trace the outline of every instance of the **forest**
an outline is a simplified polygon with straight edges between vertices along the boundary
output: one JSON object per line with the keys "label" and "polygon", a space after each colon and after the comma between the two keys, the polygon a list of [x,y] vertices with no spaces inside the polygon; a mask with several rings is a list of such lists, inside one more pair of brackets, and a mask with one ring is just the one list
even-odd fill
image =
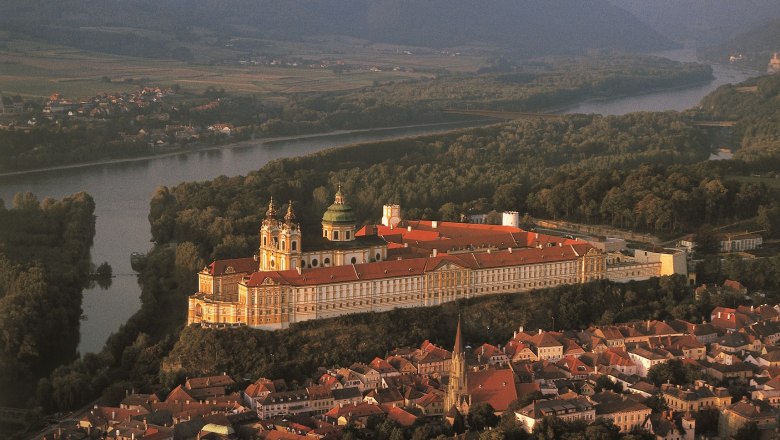
{"label": "forest", "polygon": [[[256,138],[449,121],[466,117],[442,113],[444,109],[520,111],[546,111],[589,98],[603,98],[697,83],[713,78],[710,66],[693,63],[681,63],[661,58],[622,55],[608,52],[595,52],[587,56],[540,60],[516,67],[494,61],[486,74],[443,73],[436,79],[379,84],[356,91],[317,93],[297,93],[279,97],[233,96],[212,87],[197,95],[178,93],[142,108],[133,108],[97,118],[78,117],[50,120],[43,118],[27,130],[0,130],[0,171],[13,171],[73,163],[93,162],[106,159],[142,156]],[[187,125],[203,128],[216,123],[229,123],[237,128],[231,137],[221,137],[202,130],[198,142],[177,138],[172,127]],[[151,139],[135,136],[142,128],[147,133],[164,129],[166,148],[150,145]]]}
{"label": "forest", "polygon": [[94,201],[87,193],[79,193],[57,200],[48,198],[39,202],[32,193],[19,193],[14,198],[10,209],[0,204],[0,299],[0,391],[0,405],[22,404],[29,397],[15,392],[47,375],[57,366],[74,359],[79,338],[79,324],[81,313],[82,290],[88,281],[90,266],[90,250],[95,232]]}

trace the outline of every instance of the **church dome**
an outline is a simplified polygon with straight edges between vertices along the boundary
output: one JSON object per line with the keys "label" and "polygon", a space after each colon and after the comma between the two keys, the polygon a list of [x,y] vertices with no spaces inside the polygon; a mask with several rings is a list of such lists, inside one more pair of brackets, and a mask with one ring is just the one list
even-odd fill
{"label": "church dome", "polygon": [[350,224],[356,223],[356,218],[352,209],[349,205],[344,202],[344,197],[339,187],[335,197],[335,201],[326,211],[323,216],[322,221],[325,223]]}

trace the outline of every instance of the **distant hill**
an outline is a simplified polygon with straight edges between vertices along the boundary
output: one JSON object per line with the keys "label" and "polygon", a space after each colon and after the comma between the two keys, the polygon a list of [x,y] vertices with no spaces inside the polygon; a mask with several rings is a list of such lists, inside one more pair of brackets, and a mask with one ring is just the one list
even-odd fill
{"label": "distant hill", "polygon": [[612,4],[627,10],[662,34],[678,41],[695,41],[699,47],[723,43],[752,28],[780,16],[780,1],[774,0],[609,0]]}
{"label": "distant hill", "polygon": [[765,70],[773,52],[780,52],[780,17],[770,22],[750,30],[725,43],[704,49],[700,51],[700,56],[709,61],[721,63],[728,63],[731,56],[736,56],[734,63],[761,71]]}
{"label": "distant hill", "polygon": [[[0,28],[23,32],[34,37],[62,41],[63,32],[85,27],[105,26],[149,29],[173,35],[181,42],[186,42],[190,31],[204,28],[221,35],[262,37],[272,39],[292,39],[322,35],[343,35],[373,41],[429,47],[451,47],[476,43],[503,47],[524,56],[578,53],[594,48],[606,48],[630,51],[650,51],[673,47],[672,42],[625,11],[603,0],[461,0],[117,0],[32,0],[21,2],[14,0],[0,0]],[[92,34],[72,39],[75,43],[100,37]],[[178,41],[169,43],[174,48]]]}

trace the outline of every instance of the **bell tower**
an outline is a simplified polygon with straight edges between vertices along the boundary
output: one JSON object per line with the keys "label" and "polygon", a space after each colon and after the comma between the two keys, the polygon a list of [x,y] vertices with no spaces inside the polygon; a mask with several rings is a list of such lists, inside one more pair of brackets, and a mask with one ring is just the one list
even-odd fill
{"label": "bell tower", "polygon": [[447,393],[445,397],[445,412],[450,410],[454,406],[459,411],[461,411],[461,402],[463,398],[467,398],[468,389],[467,384],[466,356],[462,345],[461,324],[460,315],[458,320],[454,346],[452,354],[449,379]]}
{"label": "bell tower", "polygon": [[259,266],[259,271],[279,271],[293,269],[300,265],[301,255],[301,234],[300,227],[293,210],[292,201],[290,201],[285,215],[282,222],[277,217],[277,208],[272,197],[260,229]]}

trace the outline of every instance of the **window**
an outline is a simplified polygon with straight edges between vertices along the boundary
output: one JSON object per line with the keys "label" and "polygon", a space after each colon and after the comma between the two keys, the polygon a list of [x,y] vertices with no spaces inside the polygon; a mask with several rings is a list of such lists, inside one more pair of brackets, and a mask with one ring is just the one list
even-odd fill
{"label": "window", "polygon": [[275,266],[275,260],[273,259],[271,259],[270,264],[271,268],[274,268]]}
{"label": "window", "polygon": [[346,231],[345,234],[345,240],[350,240],[351,235],[350,231]]}
{"label": "window", "polygon": [[282,250],[286,250],[286,244],[284,240],[282,240],[281,244],[281,248]]}
{"label": "window", "polygon": [[296,251],[297,249],[297,241],[292,241],[291,243],[291,247],[292,251]]}
{"label": "window", "polygon": [[351,261],[351,264],[356,264],[356,260],[357,261],[355,257],[352,257],[350,261]]}
{"label": "window", "polygon": [[330,265],[330,259],[326,257],[323,261],[323,263],[325,266]]}
{"label": "window", "polygon": [[333,231],[333,240],[339,240],[339,231],[335,230],[337,231]]}
{"label": "window", "polygon": [[381,255],[380,253],[376,253],[375,257],[376,261],[380,261],[381,259]]}
{"label": "window", "polygon": [[317,267],[318,265],[318,261],[315,257],[315,259],[313,259],[311,263],[312,267]]}

